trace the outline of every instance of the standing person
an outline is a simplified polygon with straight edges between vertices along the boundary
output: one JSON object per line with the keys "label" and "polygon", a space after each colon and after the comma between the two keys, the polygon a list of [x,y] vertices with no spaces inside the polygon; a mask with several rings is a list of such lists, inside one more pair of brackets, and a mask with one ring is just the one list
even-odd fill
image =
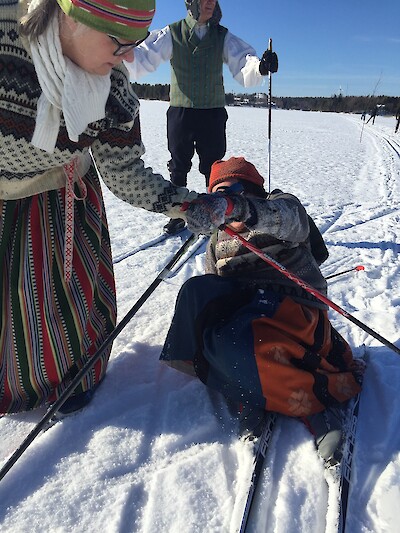
{"label": "standing person", "polygon": [[[320,454],[327,461],[339,459],[342,436],[340,407],[360,391],[356,366],[349,345],[330,324],[326,305],[280,273],[221,229],[209,241],[206,256],[206,275],[195,277],[185,282],[178,295],[174,315],[160,359],[176,368],[196,375],[208,386],[217,390],[231,401],[243,404],[241,419],[241,434],[257,434],[264,410],[274,411],[288,416],[301,418],[313,430]],[[229,225],[251,243],[282,264],[291,272],[326,295],[326,282],[311,251],[308,215],[299,200],[293,195],[276,190],[267,195],[263,186],[264,180],[255,167],[243,158],[234,158],[215,162],[211,170],[209,192],[218,193],[239,182],[245,194],[240,198],[241,210],[236,204],[236,215],[229,218]]]}
{"label": "standing person", "polygon": [[[170,106],[167,112],[167,127],[168,147],[171,157],[168,166],[172,183],[178,186],[186,186],[188,173],[191,168],[195,150],[199,158],[199,171],[203,174],[208,185],[211,166],[213,162],[224,157],[226,150],[226,130],[227,112],[225,108],[225,93],[223,79],[223,63],[227,64],[235,80],[245,87],[260,85],[263,76],[278,70],[278,60],[276,54],[267,50],[260,61],[252,47],[234,35],[226,28],[220,25],[221,13],[219,3],[215,0],[185,0],[188,11],[186,18],[171,24],[159,31],[153,31],[147,39],[135,50],[135,62],[127,65],[133,82],[146,74],[155,71],[162,62],[170,61],[171,69]],[[167,233],[173,234],[184,229],[184,220],[172,219],[164,228]]]}
{"label": "standing person", "polygon": [[397,112],[396,114],[396,118],[397,122],[395,128],[395,133],[397,133],[399,129],[400,121],[400,107],[399,107]]}
{"label": "standing person", "polygon": [[[114,329],[116,318],[116,300],[109,234],[101,188],[95,164],[105,183],[115,195],[134,206],[171,216],[186,216],[190,228],[192,206],[182,215],[179,205],[197,197],[197,193],[176,187],[145,166],[141,158],[144,150],[140,135],[138,99],[131,87],[127,70],[122,61],[134,61],[134,49],[148,34],[148,29],[154,14],[155,0],[112,0],[102,4],[102,10],[84,0],[33,0],[28,6],[24,0],[0,0],[1,11],[0,32],[0,284],[1,317],[0,322],[0,413],[24,411],[56,400],[67,376],[74,375]],[[64,413],[84,406],[104,376],[109,355],[108,350],[61,409]],[[196,205],[196,228],[213,227],[212,217],[216,214],[216,222],[221,223],[226,203],[222,202],[220,212],[214,210],[202,212],[202,204]]]}
{"label": "standing person", "polygon": [[366,123],[368,124],[372,119],[372,125],[374,125],[376,116],[377,116],[378,111],[378,107],[377,105],[371,110],[370,115],[370,116]]}

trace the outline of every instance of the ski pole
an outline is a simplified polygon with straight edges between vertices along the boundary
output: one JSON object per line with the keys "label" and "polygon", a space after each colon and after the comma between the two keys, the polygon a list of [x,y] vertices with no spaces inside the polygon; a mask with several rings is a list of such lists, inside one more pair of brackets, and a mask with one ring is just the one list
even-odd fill
{"label": "ski pole", "polygon": [[[382,76],[382,71],[380,75],[380,76],[374,88],[372,95],[373,98],[374,96],[378,86],[380,83]],[[363,130],[364,130],[365,122],[364,120],[363,123],[360,135],[360,143],[362,142]]]}
{"label": "ski pole", "polygon": [[[272,191],[271,190],[271,136],[272,114],[272,74],[270,70],[268,73],[268,192]],[[269,41],[268,50],[272,52],[272,40],[270,37]]]}
{"label": "ski pole", "polygon": [[243,245],[254,253],[271,266],[276,269],[289,279],[337,312],[359,327],[370,335],[395,352],[400,356],[400,349],[392,343],[373,330],[368,326],[356,318],[329,299],[323,294],[300,278],[296,276],[286,269],[286,267],[281,264],[258,248],[246,240],[239,234],[227,226],[223,225],[221,228],[229,235],[239,240]]}
{"label": "ski pole", "polygon": [[175,254],[169,262],[157,276],[130,310],[103,342],[93,356],[88,360],[55,402],[49,408],[46,413],[27,436],[18,448],[6,462],[0,471],[0,479],[1,481],[4,477],[42,430],[54,415],[70,396],[81,381],[88,372],[95,364],[124,328],[162,281],[170,275],[172,269],[189,247],[195,239],[196,235],[192,234]]}
{"label": "ski pole", "polygon": [[365,270],[364,266],[360,265],[357,266],[337,273],[335,273],[325,277],[326,280],[331,279],[338,276],[354,271],[358,271]]}

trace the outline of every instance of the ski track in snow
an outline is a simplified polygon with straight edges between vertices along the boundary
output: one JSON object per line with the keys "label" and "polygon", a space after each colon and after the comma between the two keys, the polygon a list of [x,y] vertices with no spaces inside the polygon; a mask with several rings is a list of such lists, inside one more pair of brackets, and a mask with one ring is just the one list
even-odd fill
{"label": "ski track in snow", "polygon": [[[160,364],[158,358],[173,312],[176,294],[186,278],[204,273],[204,244],[175,274],[163,282],[115,341],[107,377],[90,406],[40,435],[0,483],[0,531],[7,533],[50,532],[161,533],[233,533],[239,528],[251,472],[251,445],[236,440],[237,423],[217,394],[210,393],[200,382]],[[271,162],[271,187],[290,191],[300,198],[324,234],[331,255],[322,267],[325,276],[362,264],[366,269],[329,280],[329,298],[390,341],[398,344],[400,316],[399,230],[400,136],[394,134],[394,117],[377,117],[375,126],[362,125],[359,116],[274,110],[272,115]],[[393,533],[398,531],[397,506],[400,499],[400,411],[397,407],[400,357],[332,310],[330,316],[335,326],[350,342],[359,356],[363,342],[367,345],[369,360],[361,402],[354,466],[354,486],[349,509],[349,533]],[[337,486],[326,476],[307,430],[295,420],[280,419],[274,434],[250,522],[249,533],[331,533],[335,532]],[[114,255],[122,260],[115,265],[119,318],[123,318],[188,236],[188,231],[143,251],[136,249],[160,235],[166,217],[128,207],[104,189]],[[229,108],[227,157],[244,155],[267,177],[267,111],[257,109]],[[141,118],[147,165],[166,176],[166,102],[142,102]],[[5,460],[45,412],[41,410],[0,418],[0,459]],[[205,191],[204,178],[198,173],[196,157],[188,184],[197,191]]]}

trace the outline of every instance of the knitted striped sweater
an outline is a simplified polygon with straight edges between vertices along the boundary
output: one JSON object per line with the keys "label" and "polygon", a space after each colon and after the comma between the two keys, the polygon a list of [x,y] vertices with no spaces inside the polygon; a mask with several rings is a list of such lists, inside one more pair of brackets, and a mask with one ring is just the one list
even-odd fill
{"label": "knitted striped sweater", "polygon": [[98,171],[105,183],[116,196],[134,206],[172,216],[181,216],[179,209],[180,204],[198,195],[183,188],[177,188],[158,174],[153,174],[151,167],[145,167],[142,158],[145,150],[141,139],[139,117],[139,101],[131,86],[126,68],[122,64],[112,70],[110,94],[106,106],[106,117],[100,121],[90,124],[76,143],[69,140],[63,117],[54,152],[48,153],[33,146],[30,142],[34,131],[37,103],[41,90],[33,63],[19,34],[18,21],[26,8],[25,4],[16,0],[0,0],[1,15],[0,20],[0,199],[10,200],[30,196],[46,191],[64,187],[66,178],[62,166],[77,157],[80,176],[86,173],[94,161]]}
{"label": "knitted striped sweater", "polygon": [[[326,282],[311,252],[309,241],[309,225],[306,211],[298,199],[293,195],[280,192],[270,194],[267,200],[248,198],[257,214],[257,222],[250,230],[240,234],[247,240],[286,267],[288,271],[299,277],[324,294],[327,290]],[[232,238],[222,231],[218,231],[215,237],[211,238],[207,248],[205,269],[207,273],[211,273],[226,277],[235,277],[249,287],[254,287],[281,292],[292,297],[295,301],[324,309],[328,307],[318,300],[246,248],[236,239]]]}

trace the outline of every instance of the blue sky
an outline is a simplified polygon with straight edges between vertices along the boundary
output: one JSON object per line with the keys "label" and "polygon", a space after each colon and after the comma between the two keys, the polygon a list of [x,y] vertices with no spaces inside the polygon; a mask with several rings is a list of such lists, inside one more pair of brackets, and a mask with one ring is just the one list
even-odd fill
{"label": "blue sky", "polygon": [[[332,1],[318,0],[279,0],[274,2],[266,0],[219,0],[223,15],[221,23],[233,33],[252,45],[260,57],[268,44],[268,39],[272,38],[274,48],[278,53],[280,64],[279,72],[272,77],[272,92],[277,96],[330,96],[334,94],[353,95],[383,94],[391,96],[400,96],[400,0],[394,0],[338,0]],[[186,13],[184,0],[157,0],[156,7],[157,11],[151,29],[157,29],[184,17]],[[169,64],[165,64],[156,72],[141,79],[141,83],[170,83]],[[234,80],[226,69],[224,78],[226,92],[247,92]],[[252,88],[248,92],[268,92],[267,82],[264,87]]]}

